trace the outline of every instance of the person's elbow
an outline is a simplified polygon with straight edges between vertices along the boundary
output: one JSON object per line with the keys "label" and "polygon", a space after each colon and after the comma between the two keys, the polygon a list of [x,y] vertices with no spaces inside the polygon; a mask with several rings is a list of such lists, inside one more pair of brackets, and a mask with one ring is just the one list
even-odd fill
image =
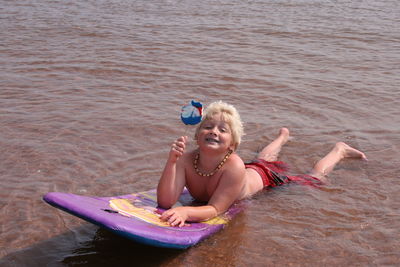
{"label": "person's elbow", "polygon": [[164,197],[160,196],[157,197],[157,201],[158,207],[159,207],[163,209],[170,209],[175,203],[174,201],[169,198]]}
{"label": "person's elbow", "polygon": [[211,214],[210,218],[212,218],[220,215],[227,211],[227,209],[221,208],[216,205],[212,204],[209,204],[209,205],[211,208]]}
{"label": "person's elbow", "polygon": [[162,202],[158,201],[158,207],[163,209],[167,209],[166,210],[171,208],[173,205],[173,204],[166,202]]}

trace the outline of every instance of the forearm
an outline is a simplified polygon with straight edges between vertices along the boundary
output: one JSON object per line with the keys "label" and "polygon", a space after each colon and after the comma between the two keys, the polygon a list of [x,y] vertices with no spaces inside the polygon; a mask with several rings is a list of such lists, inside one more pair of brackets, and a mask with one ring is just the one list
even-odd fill
{"label": "forearm", "polygon": [[168,160],[162,174],[158,184],[157,191],[157,197],[158,205],[164,208],[169,208],[174,205],[177,200],[179,196],[180,192],[178,192],[178,187],[176,179],[177,167],[177,162],[169,159]]}
{"label": "forearm", "polygon": [[188,217],[187,216],[187,221],[192,222],[198,222],[207,220],[215,217],[218,215],[218,211],[216,210],[214,206],[208,205],[204,205],[206,206],[192,207],[183,207],[187,209],[187,213]]}
{"label": "forearm", "polygon": [[176,203],[184,187],[185,183],[185,173],[183,161],[184,156],[185,144],[187,137],[182,136],[175,141],[172,145],[168,158],[159,182],[157,189],[157,200],[160,207],[168,209],[169,208]]}
{"label": "forearm", "polygon": [[214,207],[210,205],[195,207],[188,206],[180,207],[173,208],[166,211],[161,215],[160,219],[168,222],[172,226],[177,226],[181,227],[184,226],[185,222],[198,222],[207,220],[212,218],[218,215],[217,211]]}

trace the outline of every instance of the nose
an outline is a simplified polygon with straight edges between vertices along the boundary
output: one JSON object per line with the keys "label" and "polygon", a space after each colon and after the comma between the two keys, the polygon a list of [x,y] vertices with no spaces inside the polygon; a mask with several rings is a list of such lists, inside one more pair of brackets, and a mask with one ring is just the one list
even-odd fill
{"label": "nose", "polygon": [[217,129],[218,128],[214,127],[210,129],[210,133],[216,136],[217,134]]}

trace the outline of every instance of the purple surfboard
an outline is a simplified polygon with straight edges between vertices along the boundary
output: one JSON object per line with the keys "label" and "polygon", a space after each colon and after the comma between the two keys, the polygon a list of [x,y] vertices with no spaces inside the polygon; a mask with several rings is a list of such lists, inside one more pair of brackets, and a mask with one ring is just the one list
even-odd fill
{"label": "purple surfboard", "polygon": [[[107,229],[115,233],[144,244],[161,247],[184,249],[194,245],[206,238],[222,229],[230,220],[244,208],[243,203],[234,204],[228,211],[221,215],[210,220],[197,223],[191,223],[182,227],[172,227],[163,222],[159,219],[160,213],[164,210],[157,208],[156,190],[142,192],[126,195],[110,197],[98,197],[77,195],[68,193],[54,192],[48,193],[42,198],[48,203],[53,206],[69,213],[94,224]],[[176,206],[196,205],[192,198],[186,189],[182,194]]]}

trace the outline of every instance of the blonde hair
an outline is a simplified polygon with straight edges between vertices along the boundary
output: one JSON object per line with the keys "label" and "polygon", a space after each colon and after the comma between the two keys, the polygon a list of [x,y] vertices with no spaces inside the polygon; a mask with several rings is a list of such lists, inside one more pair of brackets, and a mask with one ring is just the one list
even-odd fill
{"label": "blonde hair", "polygon": [[236,108],[232,105],[226,103],[222,101],[217,101],[210,104],[204,111],[203,117],[201,122],[198,126],[195,133],[195,139],[197,139],[198,133],[204,122],[211,119],[215,114],[221,114],[222,120],[228,123],[231,129],[232,135],[232,139],[234,147],[234,150],[236,150],[241,142],[241,139],[244,134],[243,125],[239,114]]}

